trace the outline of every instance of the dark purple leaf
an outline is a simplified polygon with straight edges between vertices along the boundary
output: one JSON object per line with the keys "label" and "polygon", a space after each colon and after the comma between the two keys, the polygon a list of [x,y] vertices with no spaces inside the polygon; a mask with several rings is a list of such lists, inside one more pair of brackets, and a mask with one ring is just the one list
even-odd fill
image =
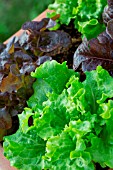
{"label": "dark purple leaf", "polygon": [[43,31],[49,28],[51,28],[55,26],[56,24],[55,20],[61,16],[58,14],[52,18],[48,19],[50,18],[44,18],[40,21],[39,22],[37,21],[30,21],[26,22],[22,25],[22,29],[25,30],[29,30],[30,32],[39,31]]}
{"label": "dark purple leaf", "polygon": [[107,25],[106,32],[111,38],[112,40],[113,38],[113,19],[109,20],[111,21],[108,21]]}
{"label": "dark purple leaf", "polygon": [[21,34],[23,35],[20,35],[19,39],[18,42],[19,40],[19,45],[22,46],[26,45],[28,42],[29,36],[27,32],[25,31]]}
{"label": "dark purple leaf", "polygon": [[[112,22],[109,22],[107,29],[107,31],[106,31],[101,34],[96,38],[92,39],[88,41],[85,38],[84,40],[80,46],[79,46],[74,55],[74,61],[73,66],[75,70],[78,69],[82,70],[83,72],[87,70],[89,71],[92,70],[97,69],[95,68],[99,65],[104,66],[102,67],[106,69],[110,72],[112,72],[113,70],[113,39],[111,38],[113,35],[113,31],[110,30],[113,24]],[[109,35],[106,33],[109,32]]]}
{"label": "dark purple leaf", "polygon": [[6,45],[4,44],[0,44],[0,53],[2,53],[2,52],[6,47]]}
{"label": "dark purple leaf", "polygon": [[54,27],[56,25],[56,21],[55,21],[50,18],[50,19],[47,25],[46,26],[47,29],[50,28]]}
{"label": "dark purple leaf", "polygon": [[108,21],[111,21],[109,20],[113,19],[113,1],[112,0],[108,0],[108,7],[107,5],[104,9],[103,15],[101,16],[103,16],[103,20],[106,25],[107,25]]}
{"label": "dark purple leaf", "polygon": [[[48,60],[52,60],[53,56],[55,60],[61,63],[66,60],[72,65],[72,55],[68,59],[68,54],[69,54],[68,50],[70,49],[72,54],[74,50],[71,50],[72,43],[71,36],[67,33],[63,31],[47,31],[46,29],[55,25],[54,21],[59,15],[50,20],[46,18],[39,22],[28,22],[23,25],[23,29],[27,29],[31,32],[26,31],[18,38],[14,37],[9,41],[7,45],[0,45],[0,107],[2,115],[0,118],[0,141],[4,135],[13,133],[18,126],[18,121],[16,116],[22,112],[24,107],[26,107],[26,102],[33,93],[32,85],[35,79],[30,76],[31,72],[35,70],[37,66],[41,65],[43,63]],[[15,116],[17,126],[14,125],[13,120]],[[70,32],[70,27],[69,29],[67,32]],[[78,33],[77,36],[78,39]],[[2,125],[2,131],[1,129]],[[75,50],[75,45],[74,48]]]}
{"label": "dark purple leaf", "polygon": [[[63,53],[69,49],[71,47],[72,43],[71,38],[68,33],[61,31],[52,31],[50,32],[44,32],[40,35],[39,44],[38,42],[38,47],[40,50],[41,51],[46,53],[47,54],[54,55],[58,54]],[[53,53],[50,53],[51,52]]]}
{"label": "dark purple leaf", "polygon": [[7,129],[11,128],[12,124],[12,120],[10,114],[9,115],[8,111],[6,107],[2,108],[0,108],[0,129]]}
{"label": "dark purple leaf", "polygon": [[41,29],[46,27],[47,26],[50,19],[49,18],[45,18],[40,21],[41,22],[35,21],[31,21],[25,22],[22,26],[23,31],[24,30],[35,31],[40,31]]}
{"label": "dark purple leaf", "polygon": [[48,56],[42,56],[41,58],[40,56],[36,62],[37,66],[39,66],[44,63],[44,62],[48,60],[51,61],[52,59],[52,57]]}

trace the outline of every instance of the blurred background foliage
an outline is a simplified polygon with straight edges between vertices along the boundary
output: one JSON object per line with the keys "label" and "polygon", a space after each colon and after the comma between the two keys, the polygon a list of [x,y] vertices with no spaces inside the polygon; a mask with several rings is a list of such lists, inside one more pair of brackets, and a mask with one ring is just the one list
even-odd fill
{"label": "blurred background foliage", "polygon": [[50,3],[52,3],[54,0],[20,0],[0,0],[0,42],[2,42],[9,38],[10,36],[20,29],[22,24],[26,21],[31,20],[34,18],[46,9]]}

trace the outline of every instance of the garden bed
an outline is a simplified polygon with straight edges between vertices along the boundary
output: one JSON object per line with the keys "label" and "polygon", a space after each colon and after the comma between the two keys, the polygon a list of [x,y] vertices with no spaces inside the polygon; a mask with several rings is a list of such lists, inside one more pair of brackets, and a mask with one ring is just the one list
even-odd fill
{"label": "garden bed", "polygon": [[[73,41],[74,45],[71,47],[69,51],[67,51],[68,47],[64,53],[62,57],[62,53],[60,54],[59,52],[59,54],[52,58],[58,61],[60,63],[64,62],[62,61],[67,61],[68,63],[69,68],[72,68],[73,66],[72,67],[73,63],[72,65],[73,61],[73,57],[72,57],[74,54],[75,50],[81,42],[80,33],[77,33],[77,31],[75,35],[75,31],[73,32],[71,27],[69,25],[69,27],[64,25],[64,26],[61,27],[61,30],[66,30],[64,31],[70,32],[70,33],[73,37]],[[3,152],[2,145],[0,145],[0,153],[2,156],[0,158],[1,163],[0,166],[4,170],[8,169],[8,170],[13,170],[16,168],[10,167],[9,162],[3,155]],[[12,37],[19,37],[23,34],[24,30],[20,29],[22,30],[20,30],[13,35],[7,40],[4,43],[6,46],[10,40],[14,38]],[[32,21],[40,21],[44,18],[46,17],[46,13],[48,12],[52,12],[52,10],[48,10],[48,9],[46,10]],[[17,124],[18,124],[17,120],[16,120],[12,123]],[[65,58],[65,53],[67,57],[68,54],[68,58]],[[76,34],[76,38],[75,36]],[[57,52],[55,53],[57,54]],[[9,169],[7,168],[11,168]]]}
{"label": "garden bed", "polygon": [[[3,149],[1,143],[0,146],[0,170],[15,170],[17,169],[10,166],[10,162],[4,157],[3,153]],[[46,10],[33,20],[35,21],[39,21],[44,18],[46,17],[46,13],[51,11],[47,9],[48,10]],[[15,36],[19,37],[24,31],[25,30],[19,30],[18,32],[13,35],[7,40],[3,43],[6,44],[7,44],[11,38],[13,38]]]}
{"label": "garden bed", "polygon": [[[106,29],[95,38],[91,38],[89,32],[85,32],[85,34],[90,40],[85,38],[82,42],[81,33],[76,29],[74,29],[74,25],[73,18],[68,26],[62,24],[58,31],[52,31],[48,30],[57,18],[59,18],[59,13],[51,19],[44,19],[46,11],[34,20],[41,21],[39,22],[28,22],[22,25],[22,29],[14,35],[19,36],[24,30],[27,30],[24,36],[17,41],[14,37],[6,47],[3,46],[3,52],[9,52],[5,53],[10,65],[6,64],[4,79],[0,86],[3,93],[6,89],[9,93],[9,105],[2,110],[6,115],[8,106],[9,110],[12,114],[12,121],[15,126],[20,119],[20,128],[15,135],[5,137],[4,148],[5,155],[12,161],[13,165],[17,167],[27,169],[28,162],[31,161],[31,167],[35,169],[37,168],[37,160],[34,156],[38,154],[39,168],[47,167],[45,169],[60,167],[66,169],[67,167],[80,169],[83,168],[87,169],[108,170],[108,167],[113,167],[111,152],[112,150],[112,136],[109,131],[112,131],[112,105],[113,93],[112,89],[113,77],[113,64],[112,56],[113,33],[112,29],[113,23],[111,11],[110,17],[106,19],[109,8],[112,12],[112,4],[108,0],[109,7],[105,9],[103,16],[105,22],[107,22]],[[29,83],[22,89],[23,84],[19,81],[23,78],[20,73],[25,74],[25,78]],[[8,121],[3,117],[6,122],[6,129],[11,126],[11,116]],[[23,98],[26,88],[29,93],[28,98]],[[13,162],[10,156],[12,150],[14,153],[14,159],[17,160]],[[90,26],[96,24],[95,19],[91,21]],[[17,78],[14,85],[11,80],[15,78],[15,74]],[[21,145],[21,151],[19,156],[15,149],[19,150]],[[17,99],[13,100],[13,106],[11,100],[16,95]],[[15,116],[18,110],[19,120]],[[7,85],[5,84],[7,83],[11,84],[11,88]],[[12,131],[8,130],[8,135],[10,135]],[[3,100],[5,103],[5,95],[3,95]],[[8,58],[10,54],[12,61]],[[33,89],[28,88],[33,85]],[[18,127],[12,132],[14,133],[18,128]],[[35,165],[31,160],[31,155],[33,160]],[[44,160],[45,165],[41,164]],[[7,44],[9,40],[3,43]],[[24,107],[28,107],[23,111],[22,113]],[[27,153],[27,149],[29,149],[29,154]],[[106,27],[102,25],[102,29]],[[26,143],[27,147],[23,147]],[[99,26],[104,23],[99,23]],[[100,165],[104,166],[102,169]],[[31,76],[28,75],[32,72]],[[22,158],[24,162],[21,162]],[[52,165],[50,162],[52,159]],[[7,71],[9,69],[10,73]],[[28,100],[26,105],[26,100]]]}

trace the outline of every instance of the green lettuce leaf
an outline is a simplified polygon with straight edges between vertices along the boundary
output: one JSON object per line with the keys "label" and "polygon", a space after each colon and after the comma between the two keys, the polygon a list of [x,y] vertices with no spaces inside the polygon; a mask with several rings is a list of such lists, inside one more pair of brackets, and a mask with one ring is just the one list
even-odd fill
{"label": "green lettuce leaf", "polygon": [[45,143],[42,139],[38,137],[37,132],[34,130],[29,131],[28,133],[23,133],[20,129],[17,133],[12,136],[8,136],[4,144],[4,155],[10,160],[10,164],[13,166],[17,167],[20,170],[40,170],[43,168],[44,161],[42,159],[42,155],[44,154],[45,150]]}
{"label": "green lettuce leaf", "polygon": [[27,102],[28,106],[34,110],[36,111],[37,109],[40,110],[43,108],[42,103],[47,100],[47,98],[46,94],[52,91],[52,89],[48,83],[46,83],[43,79],[39,79],[35,81],[33,85],[34,93],[29,99]]}
{"label": "green lettuce leaf", "polygon": [[92,144],[90,148],[88,148],[88,150],[93,158],[94,163],[95,162],[98,162],[101,166],[101,167],[105,168],[106,166],[111,167],[113,167],[113,156],[112,158],[113,152],[113,145],[108,144],[108,142],[104,142],[103,138],[95,137],[94,136],[91,140],[91,144]]}
{"label": "green lettuce leaf", "polygon": [[50,4],[48,8],[52,10],[54,10],[54,12],[50,14],[50,13],[46,15],[49,17],[51,17],[56,14],[60,14],[59,22],[62,24],[64,24],[68,25],[72,19],[73,23],[74,21],[75,28],[77,28],[79,32],[81,32],[83,37],[87,37],[87,39],[90,39],[95,37],[105,30],[105,25],[103,24],[102,17],[103,10],[104,8],[107,4],[107,0],[86,0],[88,1],[80,0],[71,1],[69,0],[59,0],[61,1],[55,0],[53,4]]}
{"label": "green lettuce leaf", "polygon": [[63,64],[59,64],[54,60],[50,62],[47,62],[36,69],[34,73],[33,71],[31,74],[31,76],[39,79],[40,78],[41,78],[50,85],[50,86],[54,92],[60,94],[64,88],[66,83],[66,81],[67,83],[72,74],[74,74],[74,71],[70,69],[68,69],[67,65],[66,67],[66,62],[61,63]]}
{"label": "green lettuce leaf", "polygon": [[[97,69],[86,73],[86,79],[81,82],[79,74],[67,68],[66,63],[60,64],[53,60],[54,61],[48,61],[36,69],[36,71],[31,75],[37,79],[33,86],[34,90],[34,93],[28,101],[28,106],[19,116],[20,128],[14,135],[4,137],[4,154],[10,161],[12,166],[14,166],[19,169],[30,170],[41,169],[48,170],[46,169],[55,170],[59,169],[66,170],[95,170],[95,163],[99,163],[103,167],[110,166],[108,167],[113,168],[113,135],[112,131],[113,127],[113,99],[113,79],[105,69],[98,65]],[[29,120],[32,115],[33,124],[29,125]]]}

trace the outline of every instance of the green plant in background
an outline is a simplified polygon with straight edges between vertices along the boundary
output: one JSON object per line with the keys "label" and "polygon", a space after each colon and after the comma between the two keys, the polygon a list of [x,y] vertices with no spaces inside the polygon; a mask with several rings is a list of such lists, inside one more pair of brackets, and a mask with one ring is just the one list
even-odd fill
{"label": "green plant in background", "polygon": [[[49,5],[49,9],[55,10],[54,14],[58,14],[60,14],[60,18],[59,20],[60,24],[64,24],[68,25],[73,18],[75,28],[77,28],[79,32],[81,32],[83,36],[83,37],[87,37],[89,39],[96,37],[97,37],[98,33],[99,34],[105,30],[105,26],[102,21],[102,13],[104,8],[107,4],[107,0],[77,0],[73,1],[67,0],[55,0],[55,2],[54,3]],[[48,17],[52,17],[50,16],[53,15],[53,14],[49,14]]]}
{"label": "green plant in background", "polygon": [[32,20],[34,18],[47,8],[48,4],[52,3],[54,1],[52,0],[47,0],[49,1],[41,0],[42,1],[36,0],[23,0],[21,4],[19,0],[8,0],[10,1],[4,0],[0,0],[0,42],[2,42],[4,41],[17,31],[17,30],[21,28],[21,26],[24,22],[28,20]]}

